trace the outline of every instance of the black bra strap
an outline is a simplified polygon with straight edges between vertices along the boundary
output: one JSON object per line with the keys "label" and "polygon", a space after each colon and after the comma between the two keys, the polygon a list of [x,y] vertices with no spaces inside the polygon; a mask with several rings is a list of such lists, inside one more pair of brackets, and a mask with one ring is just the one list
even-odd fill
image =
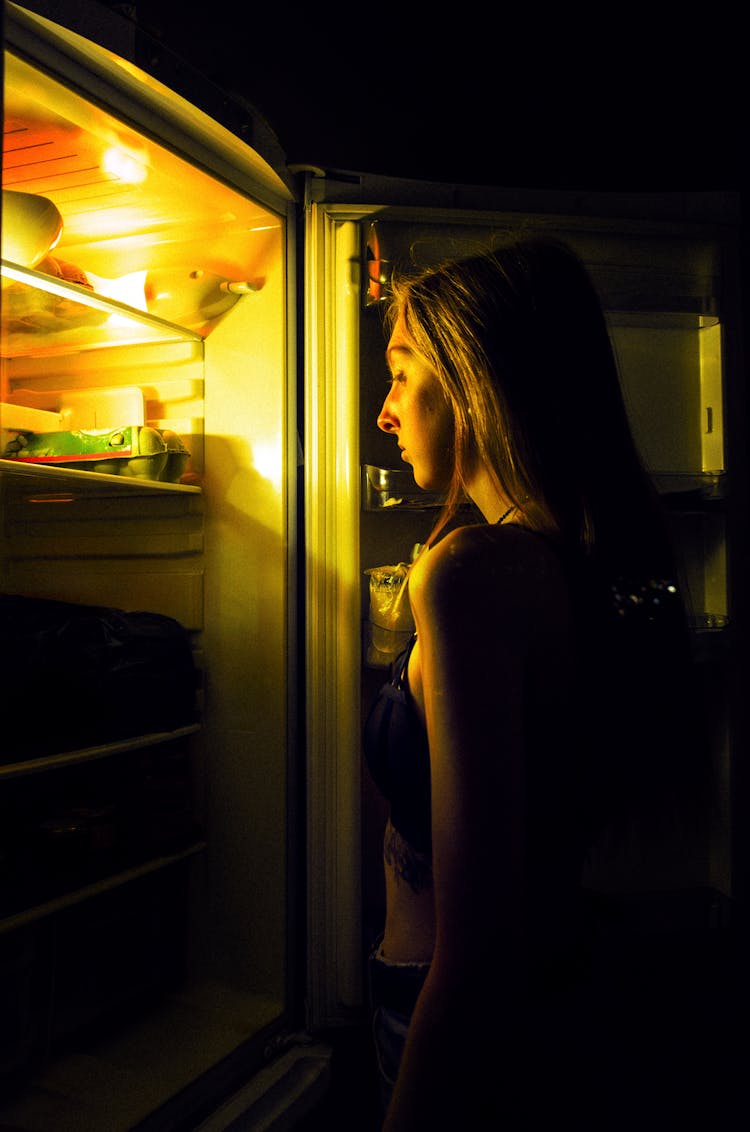
{"label": "black bra strap", "polygon": [[414,633],[405,649],[394,662],[391,684],[400,690],[403,690],[404,686],[407,665],[417,638],[416,632]]}

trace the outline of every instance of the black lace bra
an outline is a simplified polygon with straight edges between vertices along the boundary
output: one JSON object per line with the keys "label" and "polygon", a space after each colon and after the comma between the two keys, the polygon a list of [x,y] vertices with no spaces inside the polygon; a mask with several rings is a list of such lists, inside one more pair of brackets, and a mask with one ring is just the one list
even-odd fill
{"label": "black lace bra", "polygon": [[390,819],[393,826],[418,853],[429,855],[431,851],[431,808],[430,763],[427,736],[408,689],[406,668],[416,639],[416,634],[392,665],[390,678],[382,687],[365,723],[363,739],[364,756],[373,781],[390,804]]}

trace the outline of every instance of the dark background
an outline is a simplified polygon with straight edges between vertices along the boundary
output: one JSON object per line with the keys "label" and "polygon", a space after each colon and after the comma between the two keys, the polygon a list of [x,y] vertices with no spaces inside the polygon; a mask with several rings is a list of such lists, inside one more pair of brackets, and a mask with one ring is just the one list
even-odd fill
{"label": "dark background", "polygon": [[157,48],[176,53],[218,85],[250,102],[272,126],[289,163],[453,182],[494,184],[510,188],[553,188],[624,191],[740,189],[745,160],[745,63],[739,30],[720,4],[696,18],[681,8],[671,13],[656,5],[593,9],[524,7],[454,0],[447,5],[369,2],[288,4],[209,0],[190,6],[176,0],[139,0],[131,4],[102,0],[134,20]]}

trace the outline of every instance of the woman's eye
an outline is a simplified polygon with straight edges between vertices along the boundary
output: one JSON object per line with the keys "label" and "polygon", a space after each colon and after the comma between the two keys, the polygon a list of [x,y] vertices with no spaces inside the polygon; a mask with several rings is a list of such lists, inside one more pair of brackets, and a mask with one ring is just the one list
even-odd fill
{"label": "woman's eye", "polygon": [[392,385],[394,383],[403,383],[405,380],[405,375],[402,371],[398,371],[389,375],[387,379],[388,383]]}

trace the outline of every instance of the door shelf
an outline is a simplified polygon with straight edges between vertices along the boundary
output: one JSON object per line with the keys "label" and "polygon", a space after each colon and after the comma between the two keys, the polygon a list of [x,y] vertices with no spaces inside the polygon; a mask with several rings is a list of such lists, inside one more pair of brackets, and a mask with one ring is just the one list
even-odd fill
{"label": "door shelf", "polygon": [[60,894],[29,907],[0,917],[0,934],[15,930],[30,923],[50,916],[60,911],[96,897],[106,892],[115,890],[137,879],[167,868],[201,853],[206,849],[207,843],[203,840],[196,840],[179,851],[153,858]]}
{"label": "door shelf", "polygon": [[444,495],[423,490],[416,484],[411,470],[388,469],[366,464],[362,466],[361,490],[362,508],[366,511],[383,511],[387,510],[410,511],[423,511],[441,507]]}
{"label": "door shelf", "polygon": [[653,471],[651,475],[659,494],[664,497],[668,497],[677,504],[682,500],[687,502],[691,499],[710,500],[724,499],[726,495],[726,473],[722,470],[715,471],[687,472],[671,472]]}
{"label": "door shelf", "polygon": [[[410,470],[390,469],[366,464],[362,466],[361,487],[362,510],[367,511],[424,511],[439,508],[442,504],[444,495],[422,490],[416,483]],[[723,470],[686,472],[673,471],[653,471],[651,475],[658,492],[678,505],[695,499],[706,500],[719,500],[726,497],[726,474]]]}
{"label": "door shelf", "polygon": [[690,618],[690,627],[693,632],[699,634],[720,634],[725,632],[729,625],[729,619],[727,615],[721,613],[703,612],[705,613],[695,615]]}
{"label": "door shelf", "polygon": [[678,297],[657,297],[651,300],[642,296],[633,300],[629,308],[615,296],[609,299],[605,308],[605,316],[609,326],[631,328],[642,328],[658,330],[700,330],[719,325],[718,302],[714,297],[689,296],[682,299]]}

